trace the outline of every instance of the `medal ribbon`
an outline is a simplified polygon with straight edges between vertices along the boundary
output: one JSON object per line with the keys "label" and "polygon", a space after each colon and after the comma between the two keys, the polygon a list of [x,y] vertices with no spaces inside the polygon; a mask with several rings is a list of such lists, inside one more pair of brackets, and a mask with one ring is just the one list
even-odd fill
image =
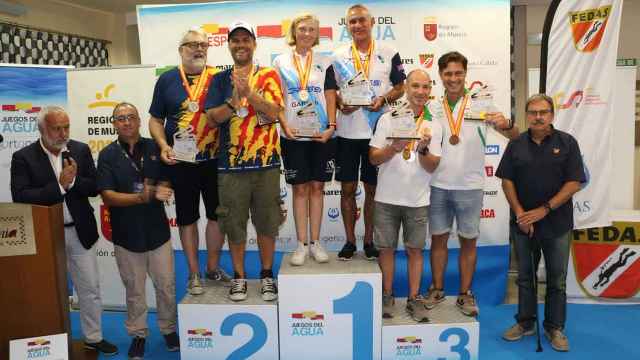
{"label": "medal ribbon", "polygon": [[452,109],[449,106],[446,94],[443,98],[443,105],[448,121],[449,125],[452,135],[459,136],[461,130],[462,122],[463,124],[464,112],[468,99],[467,95],[464,96],[461,106],[459,109],[457,118],[454,124]]}
{"label": "medal ribbon", "polygon": [[192,86],[190,86],[185,73],[182,65],[179,66],[179,71],[181,78],[183,86],[188,95],[189,100],[192,102],[196,102],[205,87],[205,85],[207,78],[206,74],[207,72],[207,66],[204,66],[203,70],[199,77],[197,81],[194,82],[194,87],[192,90]]}
{"label": "medal ribbon", "polygon": [[[417,134],[419,130],[423,120],[427,120],[427,116],[428,110],[425,103],[420,114],[416,117],[415,122],[416,120],[416,134]],[[410,153],[412,150],[416,140],[411,140],[405,147],[403,150],[403,158],[407,161],[410,157]]]}
{"label": "medal ribbon", "polygon": [[372,39],[367,50],[367,57],[363,64],[360,57],[360,53],[353,42],[352,45],[352,56],[354,61],[354,65],[356,69],[356,72],[362,72],[367,80],[369,79],[369,74],[370,64],[374,47],[374,42]]}
{"label": "medal ribbon", "polygon": [[302,69],[300,65],[300,61],[298,59],[299,55],[294,51],[293,60],[300,84],[300,91],[304,90],[306,91],[309,78],[310,74],[311,65],[312,65],[313,52],[309,51],[306,59],[304,71]]}

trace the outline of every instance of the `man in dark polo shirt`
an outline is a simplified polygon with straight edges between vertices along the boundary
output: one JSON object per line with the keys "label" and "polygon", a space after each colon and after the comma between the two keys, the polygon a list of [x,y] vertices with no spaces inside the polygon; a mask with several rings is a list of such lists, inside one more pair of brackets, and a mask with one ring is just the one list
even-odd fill
{"label": "man in dark polo shirt", "polygon": [[175,271],[169,227],[163,204],[172,194],[167,181],[162,178],[159,151],[153,140],[141,137],[139,132],[140,120],[137,109],[130,103],[120,103],[113,110],[113,123],[119,138],[99,153],[97,185],[105,204],[109,207],[115,255],[120,275],[126,290],[127,318],[125,325],[129,334],[133,339],[129,349],[129,359],[142,359],[144,355],[145,339],[149,333],[146,319],[147,311],[145,287],[147,273],[152,277],[156,295],[158,325],[165,339],[168,351],[179,351],[179,342],[176,330]]}
{"label": "man in dark polo shirt", "polygon": [[[566,281],[569,253],[569,234],[573,227],[573,216],[572,195],[580,189],[580,183],[586,181],[578,144],[574,137],[553,127],[554,109],[552,99],[545,94],[537,94],[529,98],[526,104],[526,115],[529,129],[508,144],[495,176],[501,177],[503,190],[512,210],[511,231],[518,260],[518,312],[515,317],[517,323],[504,332],[503,338],[508,341],[515,341],[535,333],[537,299],[534,290],[534,273],[538,266],[542,249],[545,259],[547,285],[545,302],[544,333],[556,351],[569,351],[568,339],[563,333],[566,317]],[[534,265],[530,259],[533,251]]]}

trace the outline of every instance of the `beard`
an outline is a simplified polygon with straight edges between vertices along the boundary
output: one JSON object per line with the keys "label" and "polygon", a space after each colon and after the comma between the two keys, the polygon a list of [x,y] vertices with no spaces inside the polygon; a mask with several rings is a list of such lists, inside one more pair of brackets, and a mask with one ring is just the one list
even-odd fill
{"label": "beard", "polygon": [[51,139],[44,135],[43,134],[42,139],[43,143],[49,148],[53,149],[57,151],[60,151],[65,148],[69,141],[69,139],[55,141]]}

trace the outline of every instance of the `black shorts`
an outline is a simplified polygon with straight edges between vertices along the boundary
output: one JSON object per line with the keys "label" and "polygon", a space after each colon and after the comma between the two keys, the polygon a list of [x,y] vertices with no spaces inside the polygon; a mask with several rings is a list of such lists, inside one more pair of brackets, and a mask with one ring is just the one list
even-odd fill
{"label": "black shorts", "polygon": [[359,180],[358,176],[360,171],[360,180],[366,184],[377,185],[377,167],[372,165],[369,160],[369,145],[370,139],[350,139],[338,137],[337,142],[336,169],[336,180],[343,182],[356,182]]}
{"label": "black shorts", "polygon": [[174,165],[168,167],[175,198],[176,206],[176,220],[179,226],[189,225],[197,221],[200,217],[199,211],[201,193],[205,206],[207,219],[216,221],[217,217],[215,211],[219,203],[217,180],[217,159],[212,159],[204,162],[199,162],[195,164],[180,162]]}
{"label": "black shorts", "polygon": [[331,139],[326,143],[322,143],[314,141],[303,141],[291,140],[281,137],[280,141],[284,166],[285,181],[289,184],[294,185],[306,183],[310,181],[326,182],[332,179],[334,171],[334,162],[337,145],[337,139]]}

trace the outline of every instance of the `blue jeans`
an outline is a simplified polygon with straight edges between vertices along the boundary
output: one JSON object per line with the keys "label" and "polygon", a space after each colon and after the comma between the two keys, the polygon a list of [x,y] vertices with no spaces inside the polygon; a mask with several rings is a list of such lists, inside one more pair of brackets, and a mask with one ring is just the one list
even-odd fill
{"label": "blue jeans", "polygon": [[[518,274],[516,282],[518,286],[518,312],[515,317],[517,322],[526,329],[531,329],[534,325],[537,300],[534,290],[534,269],[537,270],[541,255],[541,251],[544,256],[547,282],[543,325],[545,329],[564,329],[566,318],[566,282],[570,245],[569,232],[553,238],[542,238],[536,236],[532,239],[520,231],[517,225],[511,223],[511,233],[518,259]],[[532,267],[531,254],[533,247],[534,266]]]}
{"label": "blue jeans", "polygon": [[429,224],[432,235],[439,235],[450,233],[453,225],[454,216],[456,221],[458,235],[467,239],[474,239],[479,236],[480,218],[480,214],[482,209],[484,193],[482,189],[466,190],[447,190],[432,186],[430,196]]}

